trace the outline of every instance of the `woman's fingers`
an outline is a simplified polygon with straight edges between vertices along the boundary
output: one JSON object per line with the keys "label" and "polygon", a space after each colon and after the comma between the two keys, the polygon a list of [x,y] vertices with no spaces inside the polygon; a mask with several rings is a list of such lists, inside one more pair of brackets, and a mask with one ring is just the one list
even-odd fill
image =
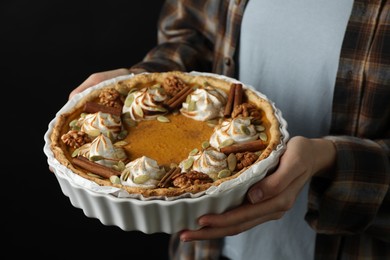
{"label": "woman's fingers", "polygon": [[273,173],[251,187],[248,192],[248,200],[252,203],[257,203],[263,200],[276,196],[283,191],[294,181],[302,176],[308,179],[310,178],[312,173],[311,171],[313,162],[312,159],[313,155],[310,151],[312,150],[308,139],[301,137],[293,137],[287,144],[287,148],[285,152],[281,157],[278,167]]}
{"label": "woman's fingers", "polygon": [[185,241],[217,238],[234,235],[238,234],[265,222],[279,219],[294,205],[295,200],[299,193],[301,191],[307,180],[306,175],[300,175],[283,191],[276,196],[255,204],[245,203],[238,207],[221,214],[213,214],[205,215],[199,218],[199,225],[204,226],[202,229],[194,231],[186,230],[181,234],[181,238]]}
{"label": "woman's fingers", "polygon": [[95,73],[91,75],[82,83],[72,91],[69,95],[69,99],[70,99],[75,95],[83,91],[88,88],[93,86],[105,80],[107,80],[115,77],[129,74],[129,70],[124,68],[122,68],[118,69]]}
{"label": "woman's fingers", "polygon": [[225,226],[221,227],[204,227],[198,230],[194,231],[182,231],[179,238],[183,241],[201,240],[210,239],[221,238],[227,236],[235,235],[245,231],[253,227],[271,220],[279,219],[283,216],[285,212],[277,212],[248,221],[240,223],[226,227]]}

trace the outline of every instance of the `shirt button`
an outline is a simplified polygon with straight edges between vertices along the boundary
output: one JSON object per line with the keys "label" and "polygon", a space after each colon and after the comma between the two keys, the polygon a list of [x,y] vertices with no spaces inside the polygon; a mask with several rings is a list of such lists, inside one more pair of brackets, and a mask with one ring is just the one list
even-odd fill
{"label": "shirt button", "polygon": [[230,66],[231,64],[231,59],[229,57],[225,57],[224,60],[225,65]]}

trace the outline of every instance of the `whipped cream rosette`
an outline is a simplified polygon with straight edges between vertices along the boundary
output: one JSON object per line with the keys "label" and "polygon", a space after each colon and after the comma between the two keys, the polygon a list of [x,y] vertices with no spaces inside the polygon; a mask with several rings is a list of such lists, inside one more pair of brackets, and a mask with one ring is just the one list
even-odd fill
{"label": "whipped cream rosette", "polygon": [[202,121],[210,120],[224,116],[223,115],[223,109],[227,101],[227,94],[221,90],[207,86],[203,88],[197,88],[194,92],[187,96],[186,101],[182,105],[180,112],[184,115],[195,120]]}
{"label": "whipped cream rosette", "polygon": [[147,88],[139,89],[133,89],[128,93],[123,106],[122,113],[123,114],[129,113],[131,119],[138,121],[143,120],[149,120],[154,119],[160,115],[164,115],[169,111],[163,106],[163,102],[168,98],[163,88],[159,85],[155,85]]}
{"label": "whipped cream rosette", "polygon": [[91,137],[95,137],[101,134],[113,139],[116,139],[122,130],[122,125],[121,118],[122,117],[107,113],[99,112],[94,113],[84,114],[79,119],[77,123],[79,125],[81,125],[80,129]]}
{"label": "whipped cream rosette", "polygon": [[239,117],[235,118],[229,118],[225,119],[218,125],[214,128],[214,132],[210,138],[210,145],[215,148],[218,149],[226,145],[230,145],[234,143],[243,143],[255,140],[259,138],[259,133],[256,129],[255,125],[251,123],[251,118],[247,117]]}
{"label": "whipped cream rosette", "polygon": [[78,151],[77,155],[82,156],[87,158],[91,161],[93,161],[97,163],[111,168],[115,165],[118,165],[119,162],[125,162],[127,158],[126,153],[122,147],[116,146],[112,143],[111,139],[103,134],[99,134],[91,143],[86,143],[77,150]]}
{"label": "whipped cream rosette", "polygon": [[212,148],[213,147],[208,147],[208,148],[198,151],[194,154],[190,154],[188,158],[179,164],[183,171],[189,171],[191,170],[206,174],[213,179],[217,179],[220,172],[224,170],[228,169],[227,156],[223,153]]}
{"label": "whipped cream rosette", "polygon": [[145,156],[139,158],[126,164],[120,178],[123,185],[130,186],[146,188],[156,188],[159,182],[165,173],[165,169],[159,166],[157,162],[154,160]]}

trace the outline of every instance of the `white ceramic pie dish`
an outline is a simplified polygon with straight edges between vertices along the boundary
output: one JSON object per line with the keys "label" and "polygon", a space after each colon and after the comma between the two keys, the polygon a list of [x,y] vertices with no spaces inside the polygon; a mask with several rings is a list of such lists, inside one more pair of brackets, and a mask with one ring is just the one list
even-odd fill
{"label": "white ceramic pie dish", "polygon": [[[276,116],[279,120],[282,137],[281,144],[265,159],[257,163],[239,176],[239,180],[233,187],[223,183],[226,187],[220,192],[209,192],[197,197],[180,198],[173,200],[129,198],[118,196],[99,187],[90,181],[82,178],[56,160],[50,148],[50,136],[57,117],[71,107],[72,103],[78,100],[92,89],[89,89],[77,95],[62,108],[58,112],[55,118],[49,123],[47,131],[44,136],[45,143],[43,149],[50,167],[53,171],[60,185],[62,192],[69,198],[72,205],[83,210],[84,214],[88,217],[99,219],[105,225],[114,225],[126,231],[140,231],[148,234],[160,232],[171,234],[184,229],[198,229],[197,219],[204,214],[213,213],[221,213],[242,203],[248,188],[262,178],[277,165],[279,158],[285,150],[285,145],[289,137],[287,130],[287,123],[283,118],[280,110],[274,106]],[[103,82],[92,88],[98,88],[127,77],[125,76]],[[210,76],[215,74],[206,73]],[[266,97],[259,93],[262,98]]]}

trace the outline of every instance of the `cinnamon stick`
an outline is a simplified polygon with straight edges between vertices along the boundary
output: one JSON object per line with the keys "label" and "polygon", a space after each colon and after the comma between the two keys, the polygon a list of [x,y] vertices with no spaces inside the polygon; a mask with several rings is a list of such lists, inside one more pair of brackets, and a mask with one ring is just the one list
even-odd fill
{"label": "cinnamon stick", "polygon": [[[177,107],[186,100],[187,96],[194,90],[190,87],[186,87],[181,91],[174,97],[172,99],[168,101],[168,104],[167,104],[170,109],[173,109]],[[171,101],[173,99],[175,100]]]}
{"label": "cinnamon stick", "polygon": [[82,168],[87,171],[91,172],[95,174],[105,178],[109,178],[113,175],[117,175],[117,176],[121,175],[121,172],[115,170],[100,164],[94,162],[89,160],[88,158],[81,156],[79,156],[72,159],[72,162],[76,165]]}
{"label": "cinnamon stick", "polygon": [[233,108],[235,92],[236,85],[234,82],[230,87],[227,103],[225,107],[224,113],[224,117],[226,118],[230,116],[232,116],[231,115]]}
{"label": "cinnamon stick", "polygon": [[165,105],[169,106],[174,102],[180,97],[186,93],[191,87],[189,86],[185,86],[184,88],[180,90],[177,94],[170,99],[165,102]]}
{"label": "cinnamon stick", "polygon": [[232,110],[233,108],[234,110],[234,108],[242,103],[243,93],[243,91],[242,84],[236,84],[234,98],[234,102]]}
{"label": "cinnamon stick", "polygon": [[173,177],[177,175],[178,174],[180,174],[181,170],[179,167],[173,167],[175,168],[171,168],[163,177],[160,181],[157,186],[161,188],[166,188],[170,186],[171,185],[169,185]]}
{"label": "cinnamon stick", "polygon": [[258,139],[258,140],[246,142],[245,143],[235,144],[228,146],[223,147],[219,150],[223,153],[227,155],[231,154],[230,153],[249,152],[253,152],[262,150],[267,147],[267,143],[263,142],[262,140]]}
{"label": "cinnamon stick", "polygon": [[105,113],[109,113],[118,116],[120,116],[122,112],[122,110],[121,108],[111,107],[100,104],[93,102],[86,102],[84,106],[84,111],[88,113],[95,113],[101,111],[99,112]]}

